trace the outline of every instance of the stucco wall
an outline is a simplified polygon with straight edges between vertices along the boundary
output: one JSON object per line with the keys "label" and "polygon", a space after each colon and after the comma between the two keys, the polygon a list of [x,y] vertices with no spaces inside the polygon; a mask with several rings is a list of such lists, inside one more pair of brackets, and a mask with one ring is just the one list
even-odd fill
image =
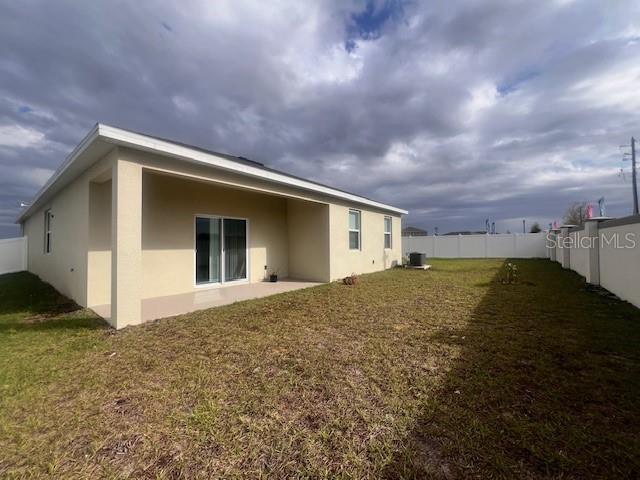
{"label": "stucco wall", "polygon": [[[143,152],[122,148],[120,152],[121,158],[138,162],[148,169],[163,173],[175,174],[188,179],[218,182],[220,188],[226,186],[243,188],[238,191],[245,195],[253,190],[262,198],[281,201],[286,214],[286,201],[282,197],[325,204],[329,203],[329,224],[330,246],[329,278],[333,280],[341,278],[352,273],[366,273],[381,270],[401,262],[401,236],[400,215],[387,213],[376,209],[340,201],[323,195],[284,185],[277,184],[216,169],[207,168],[197,165]],[[348,210],[351,206],[362,211],[362,251],[350,251],[348,247]],[[264,259],[269,267],[276,266],[281,276],[289,275],[288,267],[278,254],[267,260],[264,253],[257,256],[251,256],[253,274],[251,280],[260,281],[264,273]],[[389,250],[384,250],[383,219],[385,215],[392,216],[393,248]],[[288,241],[288,226],[284,230]],[[274,195],[266,195],[263,191]],[[249,229],[255,229],[252,224]]]}
{"label": "stucco wall", "polygon": [[348,249],[348,205],[327,205],[190,180],[176,176],[145,171],[143,178],[143,233],[142,238],[143,298],[188,292],[194,290],[194,215],[199,214],[247,218],[249,222],[249,267],[251,283],[264,280],[266,266],[268,271],[277,270],[280,277],[324,281],[341,278],[352,273],[366,273],[381,270],[401,262],[400,216],[392,216],[393,243],[391,249],[384,250],[384,213],[362,209],[362,250],[353,251]]}
{"label": "stucco wall", "polygon": [[89,237],[87,283],[87,306],[105,305],[111,303],[111,244],[112,180],[99,183],[91,182],[89,188]]}
{"label": "stucco wall", "polygon": [[[46,207],[38,211],[27,220],[24,226],[24,231],[28,238],[29,246],[28,270],[52,285],[63,294],[71,298],[81,305],[86,305],[86,270],[88,199],[88,184],[83,178],[74,182],[49,202]],[[44,213],[49,208],[52,214],[51,253],[45,254],[44,250]]]}
{"label": "stucco wall", "polygon": [[[133,184],[131,192],[141,192],[141,233],[136,242],[128,242],[125,254],[140,252],[140,279],[134,282],[140,286],[140,299],[194,291],[194,216],[200,214],[247,218],[249,242],[249,281],[262,281],[266,271],[278,270],[279,276],[322,281],[341,278],[352,273],[366,273],[391,267],[401,261],[400,216],[344,202],[332,203],[335,199],[289,186],[267,183],[263,181],[120,147],[113,150],[58,193],[44,206],[25,221],[24,232],[28,237],[30,270],[81,305],[97,306],[113,303],[113,277],[114,218],[120,218],[114,209],[112,173],[116,164],[142,166],[141,189]],[[348,249],[348,210],[351,205],[362,212],[362,248],[356,252]],[[50,207],[54,216],[51,254],[44,255],[44,211]],[[393,245],[391,249],[384,249],[384,215],[392,216]],[[139,202],[124,196],[120,199],[123,208],[138,208]],[[118,319],[118,324],[135,323],[135,319]],[[128,288],[124,296],[135,302]],[[122,228],[133,224],[124,222]]]}
{"label": "stucco wall", "polygon": [[289,256],[289,274],[292,278],[326,282],[330,280],[329,243],[329,206],[310,202],[287,199],[287,217]]}
{"label": "stucco wall", "polygon": [[[385,269],[401,263],[401,228],[400,215],[393,215],[371,210],[354,205],[353,208],[361,211],[361,250],[349,250],[349,218],[348,214],[350,205],[342,203],[333,203],[329,205],[330,221],[330,276],[332,280],[339,279],[354,273],[359,274],[368,273]],[[384,216],[392,216],[392,249],[384,249]]]}
{"label": "stucco wall", "polygon": [[[37,211],[24,222],[24,233],[28,238],[28,270],[52,285],[59,291],[83,306],[87,306],[87,266],[89,231],[89,190],[90,180],[103,170],[109,168],[117,154],[117,148],[99,161],[51,199],[47,204]],[[53,215],[52,230],[52,251],[48,254],[44,254],[44,212],[50,208]]]}
{"label": "stucco wall", "polygon": [[147,298],[189,292],[193,291],[195,279],[194,252],[195,239],[194,224],[196,214],[248,218],[249,254],[249,278],[251,282],[263,281],[265,274],[265,264],[269,271],[277,269],[281,277],[288,276],[288,249],[287,208],[286,199],[269,195],[184,179],[177,177],[145,171],[143,175],[143,219],[142,242],[143,298]]}

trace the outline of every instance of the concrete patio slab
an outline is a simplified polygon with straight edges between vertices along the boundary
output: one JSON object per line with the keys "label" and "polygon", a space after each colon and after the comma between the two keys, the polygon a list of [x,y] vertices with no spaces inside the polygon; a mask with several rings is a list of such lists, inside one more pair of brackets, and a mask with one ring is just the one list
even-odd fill
{"label": "concrete patio slab", "polygon": [[[227,305],[235,302],[264,297],[280,293],[312,287],[323,284],[318,282],[301,281],[292,279],[283,279],[276,282],[245,283],[233,285],[226,285],[204,288],[189,293],[167,296],[142,299],[142,322],[188,313],[199,310]],[[95,313],[108,320],[111,314],[111,306],[107,304],[91,308]]]}

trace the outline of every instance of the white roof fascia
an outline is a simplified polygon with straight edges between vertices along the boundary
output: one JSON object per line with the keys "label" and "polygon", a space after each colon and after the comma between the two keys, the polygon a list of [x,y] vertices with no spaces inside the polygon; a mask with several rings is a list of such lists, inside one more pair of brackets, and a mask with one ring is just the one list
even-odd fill
{"label": "white roof fascia", "polygon": [[81,141],[67,157],[60,167],[55,172],[38,192],[31,202],[30,206],[20,213],[16,221],[18,223],[30,216],[37,203],[45,193],[67,170],[86,149],[86,148],[98,138],[99,124],[96,124],[93,128]]}
{"label": "white roof fascia", "polygon": [[120,145],[162,153],[241,174],[314,192],[366,205],[400,214],[408,214],[406,210],[401,209],[369,199],[304,180],[291,177],[285,174],[263,169],[224,158],[216,155],[129,131],[105,125],[99,124],[99,136]]}
{"label": "white roof fascia", "polygon": [[130,131],[102,124],[96,124],[93,128],[67,157],[63,163],[39,191],[31,203],[18,217],[16,221],[21,222],[33,213],[37,204],[50,187],[67,172],[69,168],[84,151],[95,141],[99,139],[122,146],[159,153],[218,168],[244,175],[309,191],[373,207],[398,214],[408,214],[408,211],[372,200],[353,194],[276,172],[233,161],[217,155]]}

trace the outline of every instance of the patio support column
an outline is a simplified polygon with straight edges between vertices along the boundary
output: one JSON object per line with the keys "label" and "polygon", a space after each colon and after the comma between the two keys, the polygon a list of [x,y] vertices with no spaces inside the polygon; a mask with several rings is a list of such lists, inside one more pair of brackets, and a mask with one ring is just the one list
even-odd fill
{"label": "patio support column", "polygon": [[111,323],[117,329],[141,323],[142,247],[142,165],[119,159],[114,161],[112,180],[112,242],[111,303]]}

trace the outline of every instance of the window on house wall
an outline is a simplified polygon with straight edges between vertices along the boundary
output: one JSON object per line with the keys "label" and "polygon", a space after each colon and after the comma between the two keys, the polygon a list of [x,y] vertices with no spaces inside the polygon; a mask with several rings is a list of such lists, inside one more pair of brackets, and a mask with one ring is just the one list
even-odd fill
{"label": "window on house wall", "polygon": [[387,249],[391,249],[392,247],[392,218],[385,215],[384,220],[384,248]]}
{"label": "window on house wall", "polygon": [[53,216],[50,209],[49,209],[44,212],[44,252],[48,254],[52,252],[52,242],[51,244],[52,236],[52,220]]}
{"label": "window on house wall", "polygon": [[352,250],[359,250],[361,247],[361,212],[357,210],[349,210],[349,248]]}

